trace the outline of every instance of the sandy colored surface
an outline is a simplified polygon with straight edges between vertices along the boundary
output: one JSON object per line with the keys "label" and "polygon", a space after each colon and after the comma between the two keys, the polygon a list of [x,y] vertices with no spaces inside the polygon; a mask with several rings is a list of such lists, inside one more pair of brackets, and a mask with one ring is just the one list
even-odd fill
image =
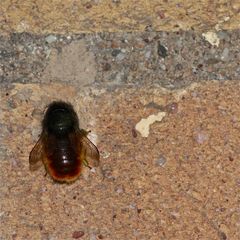
{"label": "sandy colored surface", "polygon": [[[79,239],[185,239],[237,239],[240,235],[240,217],[239,202],[240,196],[239,127],[240,112],[239,81],[223,82],[210,82],[200,85],[193,85],[188,89],[171,92],[161,88],[129,89],[120,89],[114,92],[94,89],[78,92],[69,86],[59,85],[18,84],[1,90],[0,101],[1,140],[0,183],[1,200],[0,211],[1,226],[0,231],[1,239],[72,239],[85,234]],[[104,178],[97,172],[81,178],[72,185],[55,184],[48,176],[44,177],[44,169],[30,174],[28,163],[28,155],[38,137],[40,130],[40,122],[45,105],[51,101],[58,98],[72,101],[79,115],[83,126],[91,130],[101,154],[101,162]],[[151,124],[148,137],[143,137],[134,128],[141,119],[165,111],[166,115],[161,121]]]}
{"label": "sandy colored surface", "polygon": [[240,4],[238,0],[222,1],[202,0],[197,2],[192,0],[178,1],[175,0],[171,1],[158,0],[148,1],[143,0],[133,1],[126,0],[116,1],[109,0],[101,1],[96,0],[84,1],[67,0],[65,1],[57,0],[53,1],[39,0],[22,0],[18,1],[8,0],[2,0],[0,6],[0,28],[1,32],[30,32],[38,34],[41,33],[62,33],[97,32],[106,31],[110,32],[129,31],[142,31],[146,29],[152,29],[156,31],[164,30],[169,31],[176,31],[180,29],[187,30],[194,28],[198,30],[219,29],[234,29],[239,28],[240,14]]}

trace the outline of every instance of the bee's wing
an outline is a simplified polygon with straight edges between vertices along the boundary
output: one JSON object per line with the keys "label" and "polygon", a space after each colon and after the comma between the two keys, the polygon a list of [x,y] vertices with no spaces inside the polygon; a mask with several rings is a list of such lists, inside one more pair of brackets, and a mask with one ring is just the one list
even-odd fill
{"label": "bee's wing", "polygon": [[41,162],[43,157],[44,152],[43,139],[43,135],[41,135],[40,138],[30,153],[29,159],[30,169],[32,171],[36,170],[41,166]]}
{"label": "bee's wing", "polygon": [[81,149],[84,155],[84,162],[87,166],[91,167],[95,167],[99,166],[99,159],[100,157],[99,152],[97,148],[87,137],[87,132],[83,131],[85,130],[80,130],[79,135],[79,137]]}

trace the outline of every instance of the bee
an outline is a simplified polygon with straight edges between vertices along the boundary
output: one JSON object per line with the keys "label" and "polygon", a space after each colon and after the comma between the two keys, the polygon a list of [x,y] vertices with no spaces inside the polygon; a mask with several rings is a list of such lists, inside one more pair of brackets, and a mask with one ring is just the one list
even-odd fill
{"label": "bee", "polygon": [[80,176],[83,166],[86,166],[90,168],[99,166],[99,152],[96,146],[87,138],[88,132],[79,128],[79,121],[76,113],[74,110],[72,105],[68,103],[60,101],[56,101],[49,105],[42,122],[42,132],[39,139],[32,150],[29,157],[30,170],[35,171],[43,163],[46,170],[55,181],[60,182],[73,182]]}

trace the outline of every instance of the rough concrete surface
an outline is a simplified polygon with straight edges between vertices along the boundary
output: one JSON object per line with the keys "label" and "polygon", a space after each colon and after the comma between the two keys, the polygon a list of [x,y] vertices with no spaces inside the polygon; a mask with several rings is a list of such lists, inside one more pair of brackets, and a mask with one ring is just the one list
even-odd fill
{"label": "rough concrete surface", "polygon": [[211,38],[207,37],[201,33],[193,31],[171,33],[167,32],[118,33],[111,33],[64,35],[34,35],[27,33],[18,34],[14,33],[7,36],[0,37],[0,80],[3,84],[12,83],[42,83],[59,82],[73,85],[78,88],[95,82],[99,86],[113,89],[122,85],[138,86],[148,85],[163,86],[171,89],[183,87],[195,82],[210,80],[232,80],[239,79],[240,73],[240,68],[239,64],[240,58],[239,48],[240,42],[240,30],[232,31],[220,31],[213,35],[219,44],[216,46]]}
{"label": "rough concrete surface", "polygon": [[22,0],[18,1],[8,0],[2,0],[0,6],[0,26],[1,32],[30,32],[38,34],[41,33],[61,33],[100,32],[104,31],[111,32],[142,31],[149,27],[156,31],[176,31],[180,29],[187,30],[194,28],[198,30],[215,29],[234,29],[239,28],[240,14],[240,4],[238,0],[206,0],[196,1],[190,0],[180,1],[154,0],[150,1],[140,0],[136,1],[122,0],[86,0],[82,1],[68,0],[63,1],[59,0],[52,1],[40,0]]}
{"label": "rough concrete surface", "polygon": [[[69,86],[62,85],[16,84],[1,90],[1,239],[92,239],[240,239],[240,221],[239,200],[240,196],[239,129],[240,108],[239,103],[239,81],[229,82],[209,82],[205,84],[193,84],[188,88],[172,91],[160,88],[123,88],[112,92],[91,88],[80,92]],[[40,121],[45,105],[55,99],[67,100],[73,103],[79,115],[83,127],[92,130],[95,141],[100,151],[103,176],[96,171],[70,185],[54,183],[49,176],[44,176],[44,169],[31,173],[28,164],[28,154],[36,141],[40,130]],[[135,127],[139,120],[160,112],[167,113],[163,119],[150,125],[150,134],[146,137],[142,137]]]}

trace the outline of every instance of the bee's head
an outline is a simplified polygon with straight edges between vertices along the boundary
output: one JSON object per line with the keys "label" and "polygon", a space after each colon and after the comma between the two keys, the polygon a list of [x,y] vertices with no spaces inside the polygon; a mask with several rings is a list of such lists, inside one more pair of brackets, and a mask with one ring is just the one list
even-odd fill
{"label": "bee's head", "polygon": [[48,131],[50,133],[57,135],[63,135],[70,132],[74,131],[78,126],[78,119],[76,114],[73,108],[70,104],[63,102],[54,102],[49,105],[44,117],[43,124],[44,129]]}

